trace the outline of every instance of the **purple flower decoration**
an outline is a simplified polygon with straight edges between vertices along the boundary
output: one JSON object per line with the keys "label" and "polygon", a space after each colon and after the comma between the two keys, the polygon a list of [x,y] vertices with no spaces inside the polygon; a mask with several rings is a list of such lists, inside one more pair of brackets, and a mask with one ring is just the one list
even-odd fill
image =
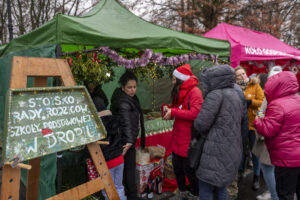
{"label": "purple flower decoration", "polygon": [[180,55],[178,58],[181,63],[184,63],[185,61],[184,57],[182,56],[184,55]]}
{"label": "purple flower decoration", "polygon": [[175,56],[173,58],[173,65],[178,65],[180,63],[179,59]]}
{"label": "purple flower decoration", "polygon": [[150,49],[146,49],[143,55],[141,56],[146,58],[148,59],[152,59],[151,58],[153,54],[152,50]]}
{"label": "purple flower decoration", "polygon": [[161,61],[163,57],[163,54],[161,53],[155,53],[152,57],[152,61],[155,63],[157,63]]}
{"label": "purple flower decoration", "polygon": [[[162,53],[155,53],[150,49],[146,49],[141,57],[142,58],[137,58],[129,60],[120,56],[117,52],[112,50],[107,47],[99,47],[98,50],[100,53],[108,57],[113,61],[119,65],[121,65],[127,68],[143,67],[148,65],[151,62],[155,63],[159,66],[168,65],[178,65],[181,63],[185,63],[193,59],[204,60],[209,58],[209,56],[200,54],[201,53],[192,53],[184,54],[177,56],[168,57],[164,57]],[[216,62],[217,63],[218,56],[210,55],[210,58]]]}
{"label": "purple flower decoration", "polygon": [[189,53],[188,56],[189,54],[189,58],[190,60],[197,59],[197,55],[194,53]]}
{"label": "purple flower decoration", "polygon": [[183,57],[184,62],[188,62],[189,60],[189,56],[186,54],[184,54]]}
{"label": "purple flower decoration", "polygon": [[142,58],[137,61],[138,66],[142,66],[142,67],[146,66],[149,62],[150,61],[144,58]]}
{"label": "purple flower decoration", "polygon": [[172,57],[168,57],[170,58],[167,58],[166,63],[168,65],[173,65],[173,61]]}
{"label": "purple flower decoration", "polygon": [[156,64],[159,66],[161,66],[166,65],[167,59],[166,57],[162,57],[162,59]]}
{"label": "purple flower decoration", "polygon": [[199,60],[205,60],[205,56],[199,53],[198,52],[197,57]]}

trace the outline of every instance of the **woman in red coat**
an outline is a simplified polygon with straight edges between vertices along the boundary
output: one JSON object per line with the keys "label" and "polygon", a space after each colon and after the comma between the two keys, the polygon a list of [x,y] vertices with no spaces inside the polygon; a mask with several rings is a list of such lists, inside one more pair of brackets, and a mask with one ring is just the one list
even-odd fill
{"label": "woman in red coat", "polygon": [[300,199],[300,97],[297,93],[299,89],[297,78],[292,72],[281,72],[269,78],[265,86],[265,95],[268,103],[265,117],[256,118],[254,122],[254,126],[259,134],[263,135],[265,138],[265,142],[270,155],[271,161],[275,168],[276,188],[279,199],[292,200],[294,196],[294,193],[297,193],[297,199]]}
{"label": "woman in red coat", "polygon": [[[194,199],[198,199],[198,181],[194,173],[187,165],[187,153],[189,145],[191,138],[191,128],[193,121],[197,116],[200,111],[203,101],[202,94],[201,90],[197,87],[198,83],[197,77],[192,73],[191,68],[189,64],[184,65],[174,70],[172,82],[174,86],[172,92],[172,99],[173,99],[171,107],[166,109],[166,113],[164,119],[169,120],[167,119],[175,118],[173,127],[171,145],[173,166],[179,188],[179,192],[180,198],[185,198]],[[189,186],[189,190],[187,189],[185,180],[185,176],[187,176],[190,184]]]}

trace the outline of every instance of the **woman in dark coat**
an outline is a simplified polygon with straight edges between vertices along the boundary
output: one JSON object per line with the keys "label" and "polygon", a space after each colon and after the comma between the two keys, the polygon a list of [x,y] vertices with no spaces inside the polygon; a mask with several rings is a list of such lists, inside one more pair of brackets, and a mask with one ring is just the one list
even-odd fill
{"label": "woman in dark coat", "polygon": [[119,115],[120,119],[120,128],[122,135],[123,148],[124,162],[124,182],[126,194],[128,200],[137,200],[136,185],[135,177],[136,163],[136,156],[135,145],[140,129],[141,131],[141,146],[144,147],[145,145],[145,133],[143,116],[137,95],[136,97],[137,80],[136,76],[132,72],[126,71],[121,77],[119,81],[121,85],[121,88],[116,89],[112,97],[111,103],[112,101],[111,109],[112,113]]}
{"label": "woman in dark coat", "polygon": [[226,188],[234,179],[238,171],[242,156],[242,149],[241,126],[243,111],[243,105],[242,101],[234,87],[235,75],[233,69],[227,65],[220,65],[205,69],[204,69],[200,76],[202,84],[204,101],[200,112],[194,122],[194,126],[198,134],[204,134],[208,135],[204,145],[200,161],[199,167],[197,168],[196,175],[199,180],[199,195],[200,199],[211,200],[213,199],[213,192],[216,191],[217,195],[217,199],[222,200],[228,199]]}

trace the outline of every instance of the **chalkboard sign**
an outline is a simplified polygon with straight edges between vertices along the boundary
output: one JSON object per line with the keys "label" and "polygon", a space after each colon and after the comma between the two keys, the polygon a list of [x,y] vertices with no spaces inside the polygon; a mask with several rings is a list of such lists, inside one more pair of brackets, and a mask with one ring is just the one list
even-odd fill
{"label": "chalkboard sign", "polygon": [[39,88],[9,89],[6,100],[6,107],[3,150],[3,154],[2,158],[4,162],[17,157],[22,161],[83,145],[102,139],[106,137],[106,131],[100,119],[97,115],[96,109],[85,87],[81,86],[76,86],[72,87],[53,87]]}

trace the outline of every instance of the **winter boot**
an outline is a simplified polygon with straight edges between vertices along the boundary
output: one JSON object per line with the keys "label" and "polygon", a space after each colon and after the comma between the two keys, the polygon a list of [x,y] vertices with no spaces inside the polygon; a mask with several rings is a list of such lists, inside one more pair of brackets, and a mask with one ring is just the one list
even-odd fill
{"label": "winter boot", "polygon": [[260,176],[254,175],[253,180],[252,188],[255,192],[256,191],[260,188],[260,185],[259,180]]}
{"label": "winter boot", "polygon": [[271,200],[271,195],[269,191],[266,191],[262,194],[257,196],[256,199],[259,200]]}
{"label": "winter boot", "polygon": [[197,196],[193,195],[190,191],[188,191],[187,196],[187,200],[198,200],[199,198],[199,196]]}
{"label": "winter boot", "polygon": [[180,200],[187,200],[188,198],[188,191],[187,190],[185,191],[179,191],[178,189],[177,195],[177,199]]}

